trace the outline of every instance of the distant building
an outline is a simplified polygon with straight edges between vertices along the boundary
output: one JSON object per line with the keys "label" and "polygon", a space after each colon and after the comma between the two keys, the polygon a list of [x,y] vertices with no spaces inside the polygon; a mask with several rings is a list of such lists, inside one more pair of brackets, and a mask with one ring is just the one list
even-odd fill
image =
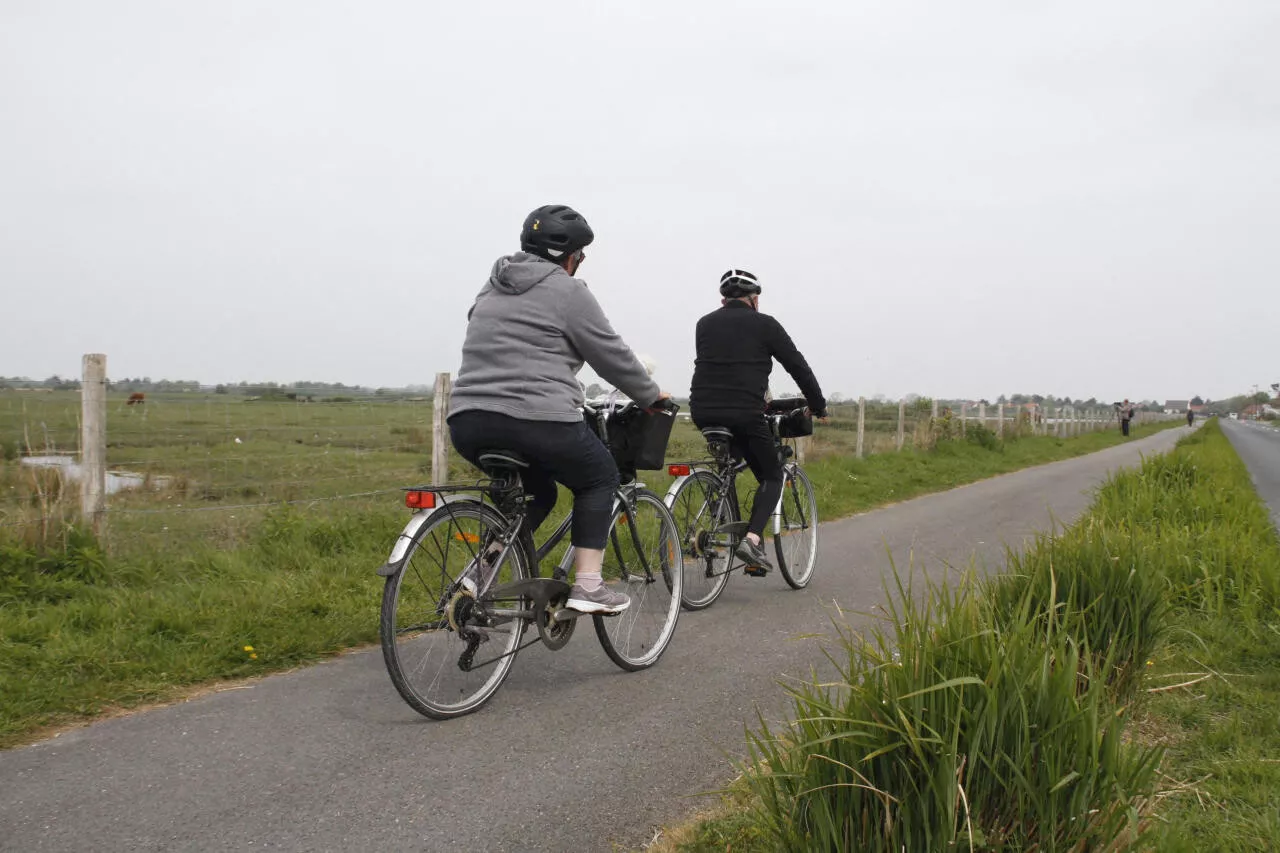
{"label": "distant building", "polygon": [[1163,406],[1163,410],[1166,415],[1173,415],[1184,414],[1190,406],[1189,400],[1166,400]]}

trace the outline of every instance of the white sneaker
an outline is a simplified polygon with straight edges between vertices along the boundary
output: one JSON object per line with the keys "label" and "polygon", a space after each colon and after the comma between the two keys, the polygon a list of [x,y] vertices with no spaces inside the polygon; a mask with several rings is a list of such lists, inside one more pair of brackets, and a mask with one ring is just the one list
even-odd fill
{"label": "white sneaker", "polygon": [[602,613],[606,614],[619,613],[629,608],[630,600],[627,595],[610,590],[606,585],[602,584],[596,590],[589,592],[579,585],[575,584],[572,588],[566,607],[584,613]]}

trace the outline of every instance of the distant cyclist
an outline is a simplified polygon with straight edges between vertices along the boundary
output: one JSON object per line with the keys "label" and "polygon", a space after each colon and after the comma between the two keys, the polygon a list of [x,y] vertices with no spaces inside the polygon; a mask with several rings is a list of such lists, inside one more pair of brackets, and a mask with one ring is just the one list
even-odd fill
{"label": "distant cyclist", "polygon": [[614,330],[586,283],[574,277],[595,235],[584,218],[566,205],[547,205],[528,214],[520,234],[521,252],[497,259],[469,314],[461,367],[451,396],[449,424],[452,441],[463,457],[477,465],[481,451],[506,450],[517,452],[531,465],[522,475],[524,488],[532,498],[527,519],[532,532],[548,517],[557,500],[557,481],[574,494],[571,540],[575,548],[575,581],[566,606],[587,613],[617,613],[629,607],[629,598],[604,586],[601,571],[619,473],[611,453],[582,419],[583,391],[576,377],[584,362],[637,403],[647,406],[666,398],[639,359]]}
{"label": "distant cyclist", "polygon": [[733,434],[734,451],[745,459],[759,483],[752,506],[746,535],[738,547],[736,555],[748,565],[747,574],[764,577],[772,567],[761,544],[764,527],[782,495],[784,474],[764,411],[768,382],[774,358],[782,365],[801,389],[813,417],[826,418],[826,401],[812,370],[779,321],[758,311],[761,287],[756,277],[747,271],[732,268],[720,278],[721,308],[699,319],[696,329],[696,358],[690,398],[691,415],[698,428],[715,425],[728,428]]}

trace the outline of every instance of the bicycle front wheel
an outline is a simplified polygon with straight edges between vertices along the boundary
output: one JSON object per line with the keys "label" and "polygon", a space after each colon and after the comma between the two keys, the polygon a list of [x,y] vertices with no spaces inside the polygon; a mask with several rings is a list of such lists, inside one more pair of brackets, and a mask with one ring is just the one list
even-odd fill
{"label": "bicycle front wheel", "polygon": [[603,579],[629,596],[630,606],[617,615],[594,615],[594,624],[600,643],[612,661],[624,670],[635,671],[650,667],[659,659],[673,636],[679,613],[683,580],[680,561],[680,544],[675,522],[660,497],[648,489],[636,489],[633,507],[620,502],[614,514],[604,556]]}
{"label": "bicycle front wheel", "polygon": [[798,465],[790,464],[785,469],[786,476],[779,512],[774,521],[774,544],[779,567],[785,581],[794,589],[802,589],[810,583],[816,565],[818,538],[817,501],[811,481]]}
{"label": "bicycle front wheel", "polygon": [[[511,670],[525,623],[519,618],[484,619],[475,598],[460,586],[463,573],[477,571],[477,561],[489,544],[499,539],[508,522],[493,507],[476,502],[457,502],[440,509],[415,533],[399,571],[386,580],[381,610],[380,633],[385,664],[395,688],[413,709],[433,719],[448,719],[475,711],[495,694]],[[488,588],[529,577],[526,556],[522,549],[509,547],[494,566],[484,568]]]}
{"label": "bicycle front wheel", "polygon": [[702,610],[714,602],[726,587],[733,558],[732,547],[728,538],[714,532],[720,525],[735,520],[726,516],[731,510],[729,502],[721,500],[719,479],[709,471],[695,470],[681,483],[670,501],[670,508],[679,532],[684,580],[682,603],[687,610]]}

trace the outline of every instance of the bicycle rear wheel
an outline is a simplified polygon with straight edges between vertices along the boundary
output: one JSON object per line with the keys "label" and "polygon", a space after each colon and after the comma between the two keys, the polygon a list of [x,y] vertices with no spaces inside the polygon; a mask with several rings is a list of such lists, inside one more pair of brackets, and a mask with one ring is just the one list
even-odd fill
{"label": "bicycle rear wheel", "polygon": [[708,470],[694,470],[680,485],[670,500],[670,509],[679,533],[684,581],[681,604],[690,611],[707,608],[723,592],[728,580],[733,554],[725,536],[711,533],[721,525],[735,519],[722,517],[730,513],[729,503],[720,499],[720,480]]}
{"label": "bicycle rear wheel", "polygon": [[604,557],[603,579],[627,594],[631,600],[628,609],[616,615],[595,615],[593,619],[598,638],[606,653],[615,664],[628,671],[637,671],[653,665],[666,649],[673,635],[679,614],[683,579],[680,563],[680,544],[676,525],[662,499],[649,489],[636,489],[633,508],[620,503],[615,510]]}
{"label": "bicycle rear wheel", "polygon": [[785,581],[794,589],[804,588],[812,579],[816,563],[818,539],[817,505],[812,483],[800,467],[792,463],[784,467],[786,477],[779,512],[774,521],[774,544],[779,567]]}
{"label": "bicycle rear wheel", "polygon": [[[394,686],[407,703],[418,712],[434,719],[448,719],[475,711],[495,694],[511,670],[525,622],[518,618],[482,619],[482,605],[458,583],[488,544],[500,537],[508,522],[491,506],[475,502],[455,502],[441,508],[415,533],[399,571],[386,579],[381,610],[380,631],[384,660]],[[500,557],[488,588],[529,577],[525,552],[513,547]],[[480,664],[468,672],[462,668],[467,647]]]}

